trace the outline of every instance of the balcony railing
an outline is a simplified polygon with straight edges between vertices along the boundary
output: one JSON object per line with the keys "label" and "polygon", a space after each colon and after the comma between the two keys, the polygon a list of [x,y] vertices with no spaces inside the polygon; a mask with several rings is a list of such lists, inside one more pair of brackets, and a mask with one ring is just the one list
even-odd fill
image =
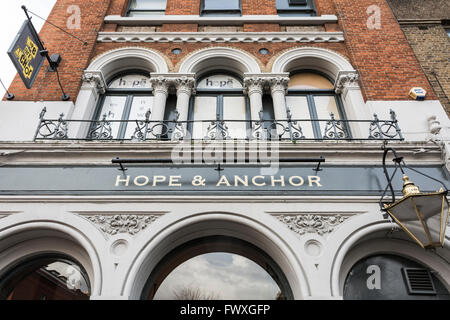
{"label": "balcony railing", "polygon": [[[296,141],[319,141],[342,140],[346,141],[363,140],[404,140],[394,112],[390,110],[391,120],[380,120],[375,113],[373,120],[348,120],[336,119],[335,114],[330,114],[330,119],[292,119],[288,111],[288,119],[278,120],[204,120],[178,121],[178,113],[176,120],[152,121],[150,111],[146,112],[145,119],[131,120],[108,120],[106,114],[99,120],[66,120],[63,113],[58,119],[45,119],[46,108],[40,114],[39,124],[35,136],[35,140],[72,140],[95,141],[168,141],[193,140],[261,140]],[[87,133],[82,137],[76,136],[84,129]],[[71,126],[78,128],[78,130],[71,130]]]}

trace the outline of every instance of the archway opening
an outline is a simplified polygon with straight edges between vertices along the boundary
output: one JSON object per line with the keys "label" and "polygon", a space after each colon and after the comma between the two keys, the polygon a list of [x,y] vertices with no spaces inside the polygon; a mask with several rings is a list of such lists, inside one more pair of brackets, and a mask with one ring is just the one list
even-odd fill
{"label": "archway opening", "polygon": [[192,240],[174,249],[161,260],[150,275],[142,293],[141,299],[188,300],[258,300],[293,299],[292,291],[286,278],[279,267],[270,256],[257,247],[245,241],[225,236],[210,236]]}
{"label": "archway opening", "polygon": [[60,254],[41,254],[36,256],[26,258],[16,263],[0,274],[0,300],[88,300],[91,293],[91,285],[87,273],[81,264],[74,259],[68,256]]}

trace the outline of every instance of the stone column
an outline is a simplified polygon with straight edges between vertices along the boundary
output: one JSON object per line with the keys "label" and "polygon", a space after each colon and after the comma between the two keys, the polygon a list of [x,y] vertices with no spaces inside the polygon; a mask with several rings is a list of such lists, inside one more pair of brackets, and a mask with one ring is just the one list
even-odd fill
{"label": "stone column", "polygon": [[[93,120],[93,118],[96,108],[100,96],[106,92],[107,84],[101,71],[85,71],[82,76],[82,85],[79,93],[77,97],[73,113],[70,117],[70,119],[77,120]],[[91,124],[87,122],[71,122],[68,127],[68,137],[81,139],[86,138]]]}
{"label": "stone column", "polygon": [[264,84],[265,81],[263,77],[248,77],[244,79],[244,93],[248,95],[250,102],[250,109],[252,124],[252,131],[249,136],[253,138],[262,139],[266,139],[266,136],[263,132],[264,123],[260,122],[263,109],[263,104],[262,100]]}
{"label": "stone column", "polygon": [[283,132],[286,127],[287,130],[288,123],[282,120],[287,120],[288,116],[285,97],[289,81],[289,77],[276,77],[269,80],[270,87],[273,101],[274,113],[275,119],[277,123],[277,133],[283,138],[289,138],[289,131]]}
{"label": "stone column", "polygon": [[187,129],[187,123],[189,111],[189,104],[191,95],[195,93],[195,78],[191,77],[182,77],[174,80],[176,89],[177,99],[176,109],[178,113],[178,121],[182,123],[174,129],[173,139],[178,140],[186,137]]}
{"label": "stone column", "polygon": [[[357,71],[340,71],[336,77],[335,86],[335,90],[336,94],[340,94],[344,110],[348,120],[372,120],[374,116],[367,111],[368,108],[364,108],[365,104],[358,82],[359,76]],[[370,123],[366,122],[350,122],[348,125],[351,134],[353,138],[358,138],[367,139],[369,135],[369,131]]]}
{"label": "stone column", "polygon": [[153,104],[151,111],[151,115],[150,119],[152,128],[155,125],[153,134],[157,135],[162,133],[162,126],[157,124],[164,122],[165,107],[169,91],[170,81],[163,77],[158,77],[156,78],[151,78],[150,80],[152,84],[152,89],[154,97]]}

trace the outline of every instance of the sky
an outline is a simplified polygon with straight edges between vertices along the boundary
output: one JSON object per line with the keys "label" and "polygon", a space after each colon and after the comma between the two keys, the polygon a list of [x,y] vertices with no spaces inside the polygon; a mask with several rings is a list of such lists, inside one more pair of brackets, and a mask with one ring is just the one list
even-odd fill
{"label": "sky", "polygon": [[[8,87],[14,78],[16,71],[10,59],[7,54],[9,48],[26,18],[24,12],[21,7],[23,5],[43,18],[47,18],[52,8],[56,2],[56,0],[4,0],[0,2],[0,78],[8,89]],[[44,23],[45,22],[35,16],[32,20],[35,28],[39,31]],[[3,96],[4,90],[0,85],[0,96]]]}
{"label": "sky", "polygon": [[218,252],[197,256],[181,264],[170,273],[158,289],[154,298],[156,300],[170,300],[175,298],[174,292],[180,292],[186,288],[198,290],[204,295],[211,297],[215,300],[274,300],[279,291],[279,287],[266,271],[254,262],[240,255]]}

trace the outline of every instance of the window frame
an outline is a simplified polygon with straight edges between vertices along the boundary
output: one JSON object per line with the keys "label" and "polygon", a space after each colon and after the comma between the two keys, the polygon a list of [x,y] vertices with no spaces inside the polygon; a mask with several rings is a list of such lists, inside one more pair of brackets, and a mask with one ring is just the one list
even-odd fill
{"label": "window frame", "polygon": [[167,0],[166,1],[166,8],[165,6],[164,10],[157,10],[139,9],[131,9],[133,1],[140,1],[138,0],[129,0],[126,13],[126,16],[129,17],[132,12],[148,12],[150,16],[153,13],[163,13],[160,15],[165,15],[165,14],[167,7]]}
{"label": "window frame", "polygon": [[[101,95],[99,99],[92,119],[93,121],[89,129],[88,134],[93,128],[96,122],[101,121],[102,119],[101,109],[103,108],[104,103],[107,96],[119,96],[126,97],[125,104],[122,113],[120,121],[135,120],[138,119],[129,119],[134,97],[139,96],[153,96],[153,89],[137,88],[139,89],[113,89],[109,88],[112,82],[121,77],[127,75],[135,74],[139,74],[150,78],[149,74],[144,71],[140,70],[132,69],[116,74],[107,82],[108,84],[107,88],[104,94]],[[116,136],[111,140],[130,140],[125,138],[127,127],[130,122],[121,122]],[[86,138],[90,139],[89,136]]]}
{"label": "window frame", "polygon": [[[223,121],[227,122],[223,118],[223,109],[224,105],[223,103],[224,97],[229,96],[240,96],[244,97],[245,105],[245,120],[246,128],[247,133],[251,127],[250,104],[249,100],[248,95],[244,94],[244,89],[243,87],[240,89],[200,89],[196,88],[196,94],[191,96],[189,104],[188,124],[187,129],[193,138],[193,127],[195,119],[194,114],[195,100],[198,95],[203,97],[210,96],[216,97],[216,119],[211,119],[209,120]],[[224,70],[217,70],[209,72],[201,76],[197,82],[198,84],[205,78],[212,75],[228,75],[238,80],[242,85],[243,83],[241,77],[234,73]],[[246,135],[245,139],[247,140],[250,138]],[[233,139],[238,139],[236,138],[230,137]]]}
{"label": "window frame", "polygon": [[297,15],[306,16],[317,16],[317,12],[314,0],[306,0],[307,2],[306,6],[289,4],[289,0],[276,0],[276,7],[278,15],[283,16],[299,16]]}
{"label": "window frame", "polygon": [[205,9],[205,1],[208,1],[206,0],[201,0],[200,11],[200,16],[208,15],[213,16],[225,16],[223,15],[230,16],[241,16],[242,14],[242,0],[238,0],[239,2],[239,9],[212,9],[214,10]]}
{"label": "window frame", "polygon": [[[328,120],[326,119],[319,119],[318,116],[316,104],[314,98],[317,96],[332,96],[335,98],[336,104],[339,114],[339,119],[344,121],[344,127],[347,132],[347,139],[352,139],[352,134],[348,122],[346,122],[347,118],[343,104],[340,94],[336,94],[335,89],[290,89],[288,88],[286,96],[301,96],[306,97],[308,105],[308,110],[310,117],[312,128],[315,140],[323,140],[323,133],[320,127],[321,122],[315,121],[316,120]],[[324,77],[333,83],[333,80],[326,74],[322,72],[316,70],[306,69],[302,69],[290,73],[289,77],[302,73],[314,73]],[[292,110],[292,106],[288,105],[286,100],[286,106]],[[297,118],[292,120],[298,120]]]}

